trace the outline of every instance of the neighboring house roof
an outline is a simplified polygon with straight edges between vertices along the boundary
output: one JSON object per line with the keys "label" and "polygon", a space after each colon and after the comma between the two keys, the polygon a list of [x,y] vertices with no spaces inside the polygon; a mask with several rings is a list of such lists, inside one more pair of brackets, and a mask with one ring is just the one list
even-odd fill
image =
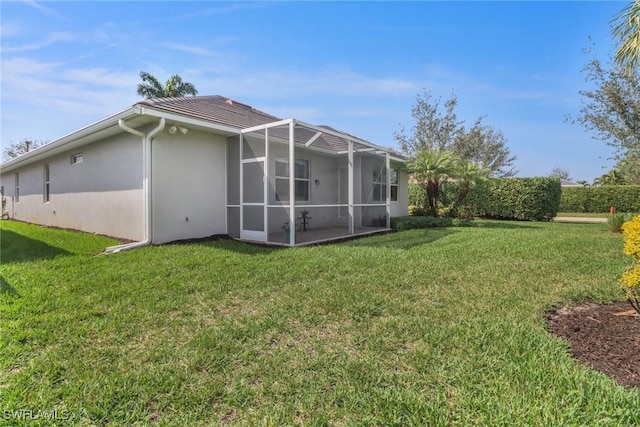
{"label": "neighboring house roof", "polygon": [[[9,161],[2,165],[4,170],[8,171],[54,154],[81,146],[121,132],[117,122],[121,119],[126,120],[129,126],[138,127],[152,123],[155,117],[165,117],[169,120],[179,121],[184,120],[204,128],[216,129],[230,135],[245,129],[277,122],[282,119],[222,96],[199,96],[149,99],[143,100],[117,113]],[[372,143],[328,126],[318,126],[296,121],[295,141],[304,144],[312,141],[313,147],[332,152],[343,153],[348,150],[349,141],[353,142],[354,150],[361,151],[385,149]],[[283,126],[269,129],[270,136],[288,140],[288,128]],[[401,161],[405,160],[394,153],[392,159]]]}
{"label": "neighboring house roof", "polygon": [[563,187],[582,187],[583,185],[577,183],[564,179],[560,179],[562,188]]}

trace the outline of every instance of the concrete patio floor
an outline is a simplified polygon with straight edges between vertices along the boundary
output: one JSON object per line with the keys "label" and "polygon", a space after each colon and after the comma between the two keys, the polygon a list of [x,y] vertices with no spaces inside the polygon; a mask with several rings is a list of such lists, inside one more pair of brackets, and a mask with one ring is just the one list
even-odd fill
{"label": "concrete patio floor", "polygon": [[[384,227],[356,227],[354,231],[354,235],[349,235],[347,227],[327,227],[325,228],[312,229],[305,231],[296,231],[296,245],[308,245],[349,238],[355,236],[359,236],[389,231],[391,229]],[[285,232],[279,232],[275,233],[270,233],[268,244],[286,245],[288,242],[285,241],[286,237]]]}

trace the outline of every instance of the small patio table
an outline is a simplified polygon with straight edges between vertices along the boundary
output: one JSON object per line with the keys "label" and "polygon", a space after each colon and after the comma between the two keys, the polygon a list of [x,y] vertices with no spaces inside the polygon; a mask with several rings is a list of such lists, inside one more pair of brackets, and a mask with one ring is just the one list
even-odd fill
{"label": "small patio table", "polygon": [[302,214],[301,212],[301,216],[298,219],[300,226],[299,225],[300,230],[304,231],[308,231],[310,228],[309,221],[313,218],[308,216],[308,214]]}

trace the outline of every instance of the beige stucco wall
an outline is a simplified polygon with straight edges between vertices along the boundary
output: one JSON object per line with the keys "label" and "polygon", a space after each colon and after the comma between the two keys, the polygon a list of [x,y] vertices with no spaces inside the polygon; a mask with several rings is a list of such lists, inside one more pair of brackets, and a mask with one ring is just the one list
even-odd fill
{"label": "beige stucco wall", "polygon": [[154,138],[152,149],[153,169],[152,203],[153,231],[152,242],[157,244],[175,240],[206,237],[227,232],[226,215],[226,137],[192,130],[186,136],[179,133],[172,135],[165,130]]}
{"label": "beige stucco wall", "polygon": [[[144,235],[142,226],[143,210],[142,179],[142,145],[141,138],[128,134],[122,134],[84,146],[79,149],[65,152],[42,161],[2,174],[2,183],[4,187],[7,204],[5,209],[11,218],[32,223],[78,230],[134,240],[141,240]],[[50,202],[44,202],[44,164],[49,164],[50,178]],[[83,163],[71,164],[71,155],[82,152]],[[15,173],[19,174],[19,201],[15,202]]]}
{"label": "beige stucco wall", "polygon": [[408,215],[408,173],[400,167],[402,165],[394,165],[392,162],[391,167],[398,170],[398,193],[397,202],[392,202],[390,207],[391,211],[391,216],[394,217],[404,216]]}

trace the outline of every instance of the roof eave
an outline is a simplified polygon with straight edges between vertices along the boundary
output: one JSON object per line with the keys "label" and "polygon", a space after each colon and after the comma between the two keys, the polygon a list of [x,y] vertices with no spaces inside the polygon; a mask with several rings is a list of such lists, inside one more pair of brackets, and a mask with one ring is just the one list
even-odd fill
{"label": "roof eave", "polygon": [[[96,133],[118,124],[119,119],[125,119],[139,114],[139,107],[135,105],[123,110],[91,124],[42,146],[8,161],[0,166],[3,172],[7,172],[37,161],[57,152],[64,151],[70,144],[83,140]],[[85,145],[93,141],[87,141],[83,143],[81,141],[77,146]]]}
{"label": "roof eave", "polygon": [[140,111],[140,115],[146,115],[160,118],[164,118],[168,121],[173,121],[188,125],[214,130],[228,134],[240,134],[241,128],[220,124],[212,121],[196,118],[182,114],[169,112],[161,108],[142,104],[136,104]]}
{"label": "roof eave", "polygon": [[141,103],[137,103],[121,111],[80,129],[22,155],[8,161],[0,166],[2,172],[9,172],[69,149],[78,148],[95,141],[91,140],[90,136],[104,130],[117,125],[120,119],[130,119],[136,116],[145,116],[157,118],[164,118],[169,121],[179,122],[183,124],[217,131],[229,135],[240,133],[240,129],[235,127],[217,124],[210,121],[193,118],[188,116],[164,111]]}

